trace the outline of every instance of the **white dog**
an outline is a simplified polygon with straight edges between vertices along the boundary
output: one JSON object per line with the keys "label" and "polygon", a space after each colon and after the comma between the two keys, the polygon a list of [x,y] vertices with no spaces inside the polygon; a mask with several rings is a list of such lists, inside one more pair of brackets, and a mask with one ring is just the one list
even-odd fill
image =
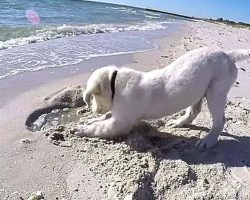
{"label": "white dog", "polygon": [[204,48],[191,51],[179,58],[167,67],[147,72],[136,71],[128,68],[118,68],[114,66],[104,67],[96,70],[91,76],[87,82],[87,86],[84,92],[84,101],[96,112],[102,113],[108,112],[99,118],[93,119],[82,125],[78,125],[74,130],[75,134],[79,136],[101,137],[103,138],[119,136],[128,133],[136,122],[141,119],[149,119],[160,118],[177,112],[187,107],[185,114],[179,119],[175,121],[174,126],[179,127],[183,125],[190,124],[196,117],[200,111],[203,97],[206,97],[209,110],[212,116],[213,124],[211,129],[206,137],[197,143],[198,148],[210,148],[216,144],[220,133],[223,129],[225,121],[224,111],[228,92],[235,81],[237,77],[237,70],[235,62],[245,58],[250,57],[250,50],[242,50],[226,52]]}

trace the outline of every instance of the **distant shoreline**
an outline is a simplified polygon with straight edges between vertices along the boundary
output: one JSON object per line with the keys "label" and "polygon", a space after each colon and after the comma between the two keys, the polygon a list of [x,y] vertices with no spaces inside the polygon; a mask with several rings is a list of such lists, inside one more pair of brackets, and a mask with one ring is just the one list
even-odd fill
{"label": "distant shoreline", "polygon": [[225,19],[221,17],[216,19],[210,18],[202,18],[191,16],[183,15],[169,12],[155,9],[146,8],[144,9],[150,11],[155,12],[162,13],[166,14],[183,18],[187,19],[196,20],[201,20],[211,22],[223,23],[227,25],[239,28],[250,28],[250,24],[249,23],[241,22],[236,22],[232,20]]}
{"label": "distant shoreline", "polygon": [[83,1],[94,3],[100,3],[109,5],[122,6],[130,8],[132,8],[144,10],[158,13],[166,14],[179,17],[189,19],[200,19],[198,18],[192,17],[184,15],[173,13],[172,13],[165,11],[149,8],[145,8],[141,7],[131,6],[123,4],[118,4],[105,2],[93,1],[89,0],[85,0]]}
{"label": "distant shoreline", "polygon": [[151,8],[147,8],[132,6],[121,4],[110,3],[106,2],[102,2],[86,0],[88,2],[97,3],[101,3],[111,5],[116,5],[123,6],[131,8],[141,9],[153,12],[166,14],[170,15],[187,19],[192,20],[202,20],[211,22],[215,22],[224,23],[224,24],[236,27],[243,28],[250,28],[250,23],[241,22],[237,22],[232,20],[224,19],[222,17],[216,18],[218,19],[208,18],[202,18],[193,16],[189,16],[176,13],[169,12],[161,10]]}
{"label": "distant shoreline", "polygon": [[145,10],[155,12],[166,14],[179,17],[189,19],[193,19],[191,20],[196,19],[201,19],[199,18],[193,17],[179,14],[168,12],[160,10],[153,9],[149,8],[145,8]]}

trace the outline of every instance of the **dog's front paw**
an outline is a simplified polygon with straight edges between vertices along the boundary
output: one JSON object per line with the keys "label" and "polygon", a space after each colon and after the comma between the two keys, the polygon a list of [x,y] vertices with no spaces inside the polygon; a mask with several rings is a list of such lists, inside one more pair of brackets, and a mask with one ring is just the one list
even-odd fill
{"label": "dog's front paw", "polygon": [[86,124],[87,125],[91,124],[93,122],[89,121],[92,119],[86,119],[85,117],[81,117],[79,120],[79,123],[82,125]]}
{"label": "dog's front paw", "polygon": [[88,125],[92,124],[97,121],[94,117],[93,119],[89,119],[84,122],[84,124]]}
{"label": "dog's front paw", "polygon": [[206,137],[200,140],[196,143],[196,147],[201,150],[208,149],[209,149],[216,145],[218,141],[218,137],[214,135],[208,134]]}
{"label": "dog's front paw", "polygon": [[87,119],[83,117],[81,118],[80,118],[79,122],[81,125],[85,124],[83,125],[88,125],[92,124],[97,121],[99,121],[95,118],[91,119]]}
{"label": "dog's front paw", "polygon": [[82,125],[75,127],[70,130],[70,133],[80,137],[82,137],[86,135],[86,128]]}
{"label": "dog's front paw", "polygon": [[166,126],[169,126],[173,128],[179,128],[183,126],[184,124],[179,120],[172,120],[166,124],[168,125]]}

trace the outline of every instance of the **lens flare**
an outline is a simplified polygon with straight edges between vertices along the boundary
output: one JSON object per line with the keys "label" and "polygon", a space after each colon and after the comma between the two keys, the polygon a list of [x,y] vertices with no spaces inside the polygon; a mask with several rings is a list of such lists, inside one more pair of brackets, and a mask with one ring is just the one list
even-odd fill
{"label": "lens flare", "polygon": [[41,22],[39,14],[33,10],[26,10],[25,14],[28,21],[35,25],[36,25],[40,24],[40,20]]}

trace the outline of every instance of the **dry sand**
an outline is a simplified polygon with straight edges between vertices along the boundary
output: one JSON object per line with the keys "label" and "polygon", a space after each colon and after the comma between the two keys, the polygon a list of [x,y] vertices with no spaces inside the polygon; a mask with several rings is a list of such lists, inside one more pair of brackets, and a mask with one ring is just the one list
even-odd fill
{"label": "dry sand", "polygon": [[[9,103],[0,110],[0,124],[1,128],[0,137],[0,199],[27,199],[31,193],[41,190],[44,195],[45,199],[85,200],[86,199],[137,200],[158,199],[239,199],[245,200],[250,199],[250,96],[249,88],[250,74],[250,60],[237,64],[239,71],[238,82],[230,92],[226,110],[227,121],[219,142],[213,149],[201,152],[197,151],[194,147],[195,142],[207,133],[211,125],[211,120],[205,103],[200,114],[191,126],[184,128],[169,128],[165,124],[170,119],[179,117],[183,112],[157,120],[148,121],[139,123],[128,137],[110,141],[93,138],[77,138],[71,135],[69,131],[72,124],[68,124],[58,129],[54,128],[48,131],[32,133],[25,128],[24,123],[29,113],[33,110],[41,107],[44,98],[66,85],[82,84],[87,78],[88,74],[76,76],[43,86],[23,94]],[[177,34],[156,41],[159,45],[159,50],[134,54],[134,62],[126,66],[142,70],[148,70],[165,66],[179,56],[190,50],[204,46],[226,49],[250,48],[250,30],[233,28],[222,24],[216,24],[200,21],[198,22],[189,22]],[[93,115],[87,110],[82,110],[82,116],[87,118]]]}

